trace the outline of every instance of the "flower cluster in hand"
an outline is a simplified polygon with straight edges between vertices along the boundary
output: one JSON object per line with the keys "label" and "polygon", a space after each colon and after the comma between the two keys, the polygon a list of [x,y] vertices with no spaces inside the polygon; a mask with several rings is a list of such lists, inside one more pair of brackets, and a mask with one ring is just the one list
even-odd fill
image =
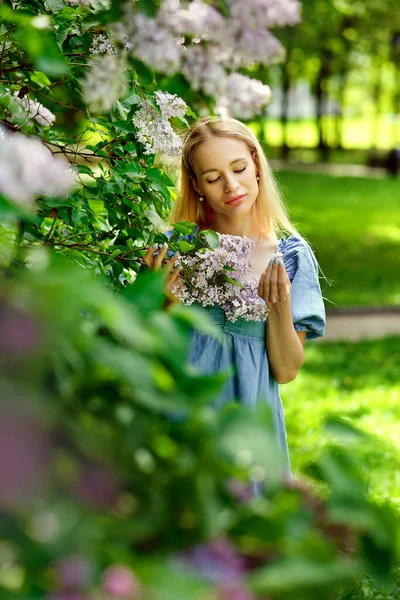
{"label": "flower cluster in hand", "polygon": [[255,248],[254,241],[244,237],[217,233],[219,244],[216,248],[202,248],[193,252],[189,250],[178,259],[177,264],[182,267],[181,281],[172,290],[175,296],[184,304],[189,305],[195,302],[199,303],[204,307],[219,305],[225,312],[228,320],[235,322],[239,317],[249,321],[261,321],[266,320],[269,310],[264,301],[258,294],[258,279],[254,277],[246,278],[246,274],[252,269],[251,255]]}

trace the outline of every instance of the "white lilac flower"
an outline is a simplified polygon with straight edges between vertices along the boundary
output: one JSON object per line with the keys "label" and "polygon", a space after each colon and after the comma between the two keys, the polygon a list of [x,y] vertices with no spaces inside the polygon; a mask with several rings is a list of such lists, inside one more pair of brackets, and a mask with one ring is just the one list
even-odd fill
{"label": "white lilac flower", "polygon": [[244,3],[243,0],[227,0],[230,11],[230,16],[236,23],[238,29],[244,29],[254,27],[270,28],[278,26],[293,25],[300,21],[300,3],[296,0],[247,0]]}
{"label": "white lilac flower", "polygon": [[195,0],[186,4],[184,8],[170,6],[163,3],[157,16],[159,20],[177,34],[193,36],[197,38],[218,41],[223,33],[226,26],[226,20],[218,10],[200,0]]}
{"label": "white lilac flower", "polygon": [[39,140],[19,134],[9,134],[3,130],[0,148],[0,193],[7,198],[22,205],[29,205],[36,196],[58,196],[62,197],[69,193],[75,187],[75,180],[69,164],[64,158],[55,159],[51,153]]}
{"label": "white lilac flower", "polygon": [[136,136],[139,142],[145,146],[144,154],[154,154],[158,152],[162,152],[173,155],[180,153],[182,143],[181,140],[174,131],[168,120],[162,119],[150,104],[144,102],[139,110],[135,114],[132,120],[137,130]]}
{"label": "white lilac flower", "polygon": [[[259,63],[264,65],[268,65],[279,60],[283,57],[284,50],[277,38],[270,33],[267,29],[258,27],[244,28],[237,35],[232,37],[232,44],[227,58],[224,62],[225,66],[236,69],[255,63]],[[229,47],[226,43],[225,50]]]}
{"label": "white lilac flower", "polygon": [[114,46],[111,40],[107,38],[104,34],[94,35],[92,40],[92,44],[89,50],[90,54],[108,54],[115,55],[116,51]]}
{"label": "white lilac flower", "polygon": [[149,18],[142,13],[138,13],[134,18],[135,34],[127,40],[133,45],[132,51],[136,57],[149,64],[154,70],[171,75],[175,74],[179,69],[182,47],[182,41],[171,33],[167,28],[161,26],[156,19]]}
{"label": "white lilac flower", "polygon": [[65,0],[66,4],[72,6],[90,7],[91,5],[91,0]]}
{"label": "white lilac flower", "polygon": [[[209,249],[204,252],[197,252],[193,255],[182,255],[175,263],[182,267],[183,276],[180,282],[174,285],[172,290],[182,303],[188,305],[197,302],[205,307],[217,304],[226,312],[227,319],[234,322],[239,318],[255,321],[266,320],[268,312],[265,302],[258,294],[258,281],[256,277],[246,278],[246,274],[252,269],[251,255],[255,247],[254,242],[248,238],[239,236],[234,236],[218,233],[220,245],[214,250]],[[227,275],[243,285],[240,286],[224,281],[223,275]],[[226,271],[223,267],[230,267],[233,271]]]}
{"label": "white lilac flower", "polygon": [[127,91],[126,70],[126,64],[122,59],[113,55],[107,54],[92,58],[89,63],[89,68],[85,78],[82,83],[84,100],[91,110],[95,112],[108,112],[114,105]]}
{"label": "white lilac flower", "polygon": [[12,109],[11,122],[20,122],[24,120],[30,121],[34,120],[43,126],[52,126],[54,123],[56,118],[54,114],[40,103],[34,100],[30,99],[28,95],[26,95],[22,98],[18,98],[18,92],[15,92],[11,98]]}
{"label": "white lilac flower", "polygon": [[230,116],[244,119],[248,119],[255,115],[261,114],[264,108],[270,100],[271,96],[271,91],[268,85],[263,84],[261,81],[247,77],[239,73],[231,73],[227,78],[225,92],[224,96],[219,99],[219,104],[226,109]]}
{"label": "white lilac flower", "polygon": [[157,104],[160,108],[163,119],[168,119],[172,117],[183,117],[186,112],[187,106],[183,99],[182,99],[175,94],[170,94],[170,93],[157,90],[155,94]]}
{"label": "white lilac flower", "polygon": [[203,91],[205,94],[216,97],[221,94],[224,90],[226,75],[225,69],[215,61],[211,51],[202,45],[198,45],[187,48],[183,55],[182,73],[186,79],[190,82],[194,89]]}

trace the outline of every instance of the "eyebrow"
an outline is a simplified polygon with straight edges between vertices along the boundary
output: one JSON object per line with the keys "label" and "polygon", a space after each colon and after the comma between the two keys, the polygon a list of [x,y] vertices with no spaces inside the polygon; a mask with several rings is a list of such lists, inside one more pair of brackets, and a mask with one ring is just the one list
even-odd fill
{"label": "eyebrow", "polygon": [[[205,174],[213,171],[217,171],[219,169],[212,168],[210,169],[208,169],[201,172],[201,175],[205,175]],[[234,160],[230,162],[230,165],[234,164],[234,163],[242,161],[248,159],[245,157],[243,158],[239,158]]]}

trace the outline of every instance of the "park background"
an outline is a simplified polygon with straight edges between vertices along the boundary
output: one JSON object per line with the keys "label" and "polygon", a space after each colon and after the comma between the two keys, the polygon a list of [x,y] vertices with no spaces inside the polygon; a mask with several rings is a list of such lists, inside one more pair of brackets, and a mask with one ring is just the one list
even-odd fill
{"label": "park background", "polygon": [[[2,3],[1,80],[1,122],[8,132],[39,136],[55,154],[64,155],[79,171],[79,187],[66,200],[62,193],[47,193],[45,184],[27,192],[1,187],[2,287],[2,449],[2,509],[7,517],[2,528],[0,584],[6,598],[139,598],[139,580],[152,598],[251,598],[248,591],[218,589],[211,597],[210,585],[170,571],[164,556],[223,534],[250,549],[254,527],[228,516],[237,509],[218,496],[216,479],[227,472],[243,480],[245,465],[235,462],[235,420],[217,421],[199,409],[186,431],[177,432],[162,421],[160,407],[183,408],[175,398],[194,400],[193,379],[178,372],[189,324],[205,328],[201,316],[163,310],[160,278],[134,281],[143,249],[158,240],[175,195],[176,158],[146,150],[146,137],[131,120],[144,98],[159,116],[154,90],[177,94],[187,102],[186,125],[197,115],[213,113],[219,96],[189,76],[151,64],[150,53],[125,57],[126,82],[114,77],[120,94],[113,98],[100,69],[112,80],[116,69],[92,63],[92,80],[86,74],[91,59],[114,56],[104,39],[94,44],[95,35],[112,39],[110,23],[124,21],[123,3],[51,1],[44,6],[38,2]],[[386,311],[394,320],[400,297],[398,262],[400,240],[398,150],[400,143],[400,17],[396,2],[303,1],[300,19],[271,29],[286,51],[262,63],[239,65],[240,72],[269,86],[273,94],[269,106],[256,106],[256,116],[236,114],[255,130],[272,165],[293,221],[310,242],[324,275],[320,282],[329,316],[337,310]],[[307,343],[305,363],[295,381],[281,387],[294,475],[314,482],[316,491],[332,486],[331,505],[360,537],[370,535],[365,571],[346,573],[347,565],[308,532],[309,523],[290,495],[273,496],[274,516],[263,507],[254,509],[279,531],[267,544],[289,561],[252,585],[271,598],[399,598],[386,570],[393,565],[399,544],[394,524],[400,505],[398,335],[372,339]],[[139,2],[134,8],[153,19],[163,3]],[[222,452],[213,435],[223,432],[225,467],[212,457]],[[220,381],[197,382],[209,399]],[[283,581],[295,563],[303,568],[290,585]],[[192,432],[203,432],[204,448],[193,445]],[[225,3],[205,3],[226,15]],[[175,338],[172,357],[163,337]],[[3,137],[3,177],[8,168]],[[257,424],[250,419],[246,425],[257,435]],[[252,448],[259,461],[265,446]],[[236,557],[225,548],[233,571]],[[185,123],[176,118],[172,123],[178,131]],[[295,532],[296,545],[284,542]],[[332,431],[342,446],[333,446]],[[199,527],[192,514],[202,514]],[[353,457],[361,474],[354,475]],[[117,48],[122,43],[114,29]]]}

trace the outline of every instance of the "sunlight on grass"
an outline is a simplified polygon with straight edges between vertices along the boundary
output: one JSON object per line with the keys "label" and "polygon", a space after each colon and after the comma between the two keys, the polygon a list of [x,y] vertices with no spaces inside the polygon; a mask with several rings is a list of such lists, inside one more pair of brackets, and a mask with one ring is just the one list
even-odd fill
{"label": "sunlight on grass", "polygon": [[348,418],[353,424],[372,435],[374,440],[366,450],[362,459],[369,479],[371,492],[375,497],[388,500],[400,508],[400,451],[398,437],[400,414],[400,386],[397,359],[400,353],[400,338],[387,338],[382,340],[366,341],[355,344],[346,343],[306,344],[305,350],[306,356],[305,362],[297,378],[289,384],[281,387],[281,395],[285,408],[287,430],[293,471],[302,471],[306,466],[322,449],[326,443],[323,433],[323,421],[330,417]]}
{"label": "sunlight on grass", "polygon": [[321,280],[324,295],[337,306],[395,305],[400,299],[400,280],[397,275],[399,262],[399,213],[400,181],[390,178],[379,180],[363,178],[335,177],[319,174],[281,171],[276,174],[292,219],[301,232],[309,241],[325,276],[334,283],[331,287]]}
{"label": "sunlight on grass", "polygon": [[[342,144],[343,148],[356,149],[370,149],[373,144],[371,122],[368,117],[361,117],[359,118],[346,118],[343,122],[343,127]],[[287,139],[289,147],[300,147],[310,148],[318,146],[318,132],[315,120],[310,119],[290,120],[287,125]],[[392,147],[392,122],[386,115],[382,115],[378,123],[377,130],[377,148],[382,149],[388,149]],[[282,143],[282,127],[279,120],[267,118],[264,123],[265,137],[267,143],[273,146],[280,146]],[[327,125],[328,135],[329,142],[333,144],[334,140],[335,122],[333,116],[327,116],[324,118]]]}

